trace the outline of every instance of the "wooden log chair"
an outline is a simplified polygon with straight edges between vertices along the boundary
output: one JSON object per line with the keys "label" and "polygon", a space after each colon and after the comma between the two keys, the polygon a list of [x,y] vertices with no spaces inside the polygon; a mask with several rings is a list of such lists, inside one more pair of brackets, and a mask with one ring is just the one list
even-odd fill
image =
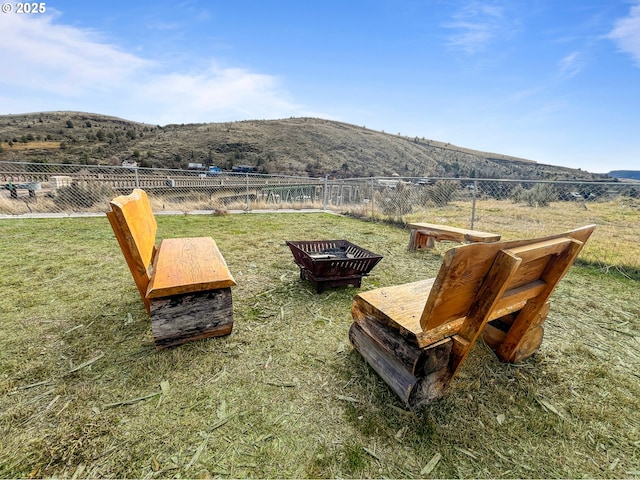
{"label": "wooden log chair", "polygon": [[231,334],[233,326],[233,313],[231,287],[236,284],[213,238],[209,237],[177,238],[164,239],[156,248],[157,224],[146,192],[136,188],[131,194],[118,196],[110,202],[111,210],[107,215],[150,318],[156,349],[175,346],[194,340]]}
{"label": "wooden log chair", "polygon": [[409,408],[414,408],[442,397],[480,335],[502,361],[517,362],[529,357],[539,349],[543,338],[543,325],[549,309],[549,296],[570,267],[595,228],[591,225],[561,234],[528,240],[461,245],[447,251],[436,278],[400,285],[376,289],[358,294],[352,304],[353,323],[348,334],[352,345]]}

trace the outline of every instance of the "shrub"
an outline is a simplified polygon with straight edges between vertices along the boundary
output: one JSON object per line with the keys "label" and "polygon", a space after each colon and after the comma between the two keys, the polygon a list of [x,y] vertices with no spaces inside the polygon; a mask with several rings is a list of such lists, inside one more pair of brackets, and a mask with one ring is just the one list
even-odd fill
{"label": "shrub", "polygon": [[427,198],[436,206],[446,206],[452,199],[455,192],[459,186],[459,182],[448,180],[438,180],[435,185],[426,188]]}
{"label": "shrub", "polygon": [[395,188],[385,191],[386,195],[383,194],[378,196],[377,202],[381,205],[382,212],[386,215],[391,216],[396,216],[399,218],[413,211],[412,190],[399,181]]}
{"label": "shrub", "polygon": [[534,207],[535,206],[541,207],[548,206],[551,201],[557,200],[558,195],[554,186],[549,184],[537,184],[530,189],[524,189],[521,184],[517,186],[512,190],[511,197],[514,202],[518,203],[522,202],[526,202],[528,206]]}
{"label": "shrub", "polygon": [[78,208],[90,208],[99,203],[110,199],[115,196],[114,190],[109,186],[96,182],[83,182],[81,183],[75,183],[67,187],[63,187],[59,189],[54,199],[54,203],[59,207],[64,208],[70,208],[72,211]]}
{"label": "shrub", "polygon": [[525,198],[527,190],[520,184],[518,184],[511,192],[510,196],[514,203],[520,203],[526,201]]}

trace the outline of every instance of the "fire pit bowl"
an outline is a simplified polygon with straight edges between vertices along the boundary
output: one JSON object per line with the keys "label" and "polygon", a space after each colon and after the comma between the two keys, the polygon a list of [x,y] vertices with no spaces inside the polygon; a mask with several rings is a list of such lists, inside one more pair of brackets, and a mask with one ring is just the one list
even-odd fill
{"label": "fire pit bowl", "polygon": [[359,289],[362,277],[368,275],[374,266],[384,257],[374,253],[345,240],[316,240],[314,241],[286,241],[294,257],[294,261],[300,267],[300,278],[310,280],[316,287],[317,293],[321,293],[326,287],[334,287],[351,285]]}

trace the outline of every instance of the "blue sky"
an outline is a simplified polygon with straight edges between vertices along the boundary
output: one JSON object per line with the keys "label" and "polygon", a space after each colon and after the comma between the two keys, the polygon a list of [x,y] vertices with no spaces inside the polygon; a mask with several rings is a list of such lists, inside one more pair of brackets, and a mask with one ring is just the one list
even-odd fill
{"label": "blue sky", "polygon": [[152,124],[213,122],[310,116],[332,119],[390,133],[414,136],[600,173],[616,169],[640,169],[640,0],[369,0],[304,0],[118,1],[86,2],[58,0],[44,3],[44,13],[17,14],[18,3],[9,1],[12,12],[0,13],[0,42],[3,58],[0,73],[0,114],[69,110],[99,113]]}

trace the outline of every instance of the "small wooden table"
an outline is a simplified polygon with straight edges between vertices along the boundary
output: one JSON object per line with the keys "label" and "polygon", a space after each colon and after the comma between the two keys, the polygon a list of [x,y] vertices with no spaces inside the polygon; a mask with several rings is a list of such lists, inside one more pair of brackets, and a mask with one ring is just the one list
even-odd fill
{"label": "small wooden table", "polygon": [[409,244],[409,250],[414,250],[424,248],[433,248],[436,241],[452,241],[462,243],[485,243],[496,242],[501,239],[501,235],[490,233],[460,228],[444,225],[425,223],[411,223],[407,225],[411,229]]}

